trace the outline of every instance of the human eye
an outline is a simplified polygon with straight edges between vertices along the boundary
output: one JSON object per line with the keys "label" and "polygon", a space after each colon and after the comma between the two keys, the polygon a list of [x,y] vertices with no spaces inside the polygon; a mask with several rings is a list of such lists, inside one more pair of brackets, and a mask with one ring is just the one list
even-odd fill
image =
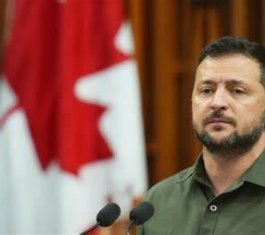
{"label": "human eye", "polygon": [[201,87],[200,90],[200,94],[205,95],[209,95],[213,93],[214,91],[214,89],[213,88],[209,86],[204,86],[206,87]]}
{"label": "human eye", "polygon": [[235,88],[231,88],[231,93],[234,95],[245,95],[246,93],[246,92],[243,88],[239,87],[233,87]]}

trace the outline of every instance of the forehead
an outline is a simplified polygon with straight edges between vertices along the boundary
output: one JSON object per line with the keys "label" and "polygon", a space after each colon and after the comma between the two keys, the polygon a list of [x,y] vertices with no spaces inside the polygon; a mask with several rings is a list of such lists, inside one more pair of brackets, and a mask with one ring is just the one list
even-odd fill
{"label": "forehead", "polygon": [[238,54],[233,55],[228,55],[214,58],[212,57],[206,57],[200,64],[197,68],[195,76],[195,85],[199,82],[210,81],[214,82],[225,81],[233,80],[247,83],[260,82],[260,76],[261,74],[260,67],[257,61],[248,57],[244,55]]}

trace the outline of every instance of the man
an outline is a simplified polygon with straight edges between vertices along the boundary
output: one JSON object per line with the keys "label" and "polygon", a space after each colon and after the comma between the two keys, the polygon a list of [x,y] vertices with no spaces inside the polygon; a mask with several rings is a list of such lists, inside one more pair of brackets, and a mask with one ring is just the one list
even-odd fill
{"label": "man", "polygon": [[151,202],[155,209],[155,215],[138,230],[138,235],[235,235],[265,235],[265,133],[264,129],[265,123],[265,48],[258,44],[241,38],[225,37],[210,44],[202,50],[195,76],[192,98],[192,108],[193,126],[198,138],[203,146],[202,152],[193,166],[157,184],[147,193],[146,200]]}

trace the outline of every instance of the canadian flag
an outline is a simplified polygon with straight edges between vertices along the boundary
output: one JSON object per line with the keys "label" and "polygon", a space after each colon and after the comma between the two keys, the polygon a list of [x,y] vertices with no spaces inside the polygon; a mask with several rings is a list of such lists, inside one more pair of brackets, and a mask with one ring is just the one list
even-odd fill
{"label": "canadian flag", "polygon": [[130,25],[125,19],[122,0],[14,0],[14,18],[5,57],[4,75],[0,85],[0,234],[78,234],[85,228],[94,223],[97,212],[106,204],[109,199],[120,204],[123,216],[127,216],[133,198],[143,195],[147,187],[143,132],[141,117],[140,97],[137,76],[137,70],[133,55],[132,37]]}

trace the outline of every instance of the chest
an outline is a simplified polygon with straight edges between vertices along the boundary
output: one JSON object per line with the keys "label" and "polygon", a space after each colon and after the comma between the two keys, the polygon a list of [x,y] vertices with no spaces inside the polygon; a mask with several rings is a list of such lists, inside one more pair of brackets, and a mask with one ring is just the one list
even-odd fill
{"label": "chest", "polygon": [[240,234],[241,235],[249,235],[253,234],[257,235],[261,235],[265,234],[265,190],[260,188],[258,189],[250,187],[248,188],[244,188],[222,195],[211,200],[208,199],[205,194],[201,191],[200,192],[182,195],[177,195],[168,197],[167,200],[160,199],[159,202],[154,202],[154,204],[159,204],[154,217],[145,227],[145,234],[160,235],[228,235]]}

